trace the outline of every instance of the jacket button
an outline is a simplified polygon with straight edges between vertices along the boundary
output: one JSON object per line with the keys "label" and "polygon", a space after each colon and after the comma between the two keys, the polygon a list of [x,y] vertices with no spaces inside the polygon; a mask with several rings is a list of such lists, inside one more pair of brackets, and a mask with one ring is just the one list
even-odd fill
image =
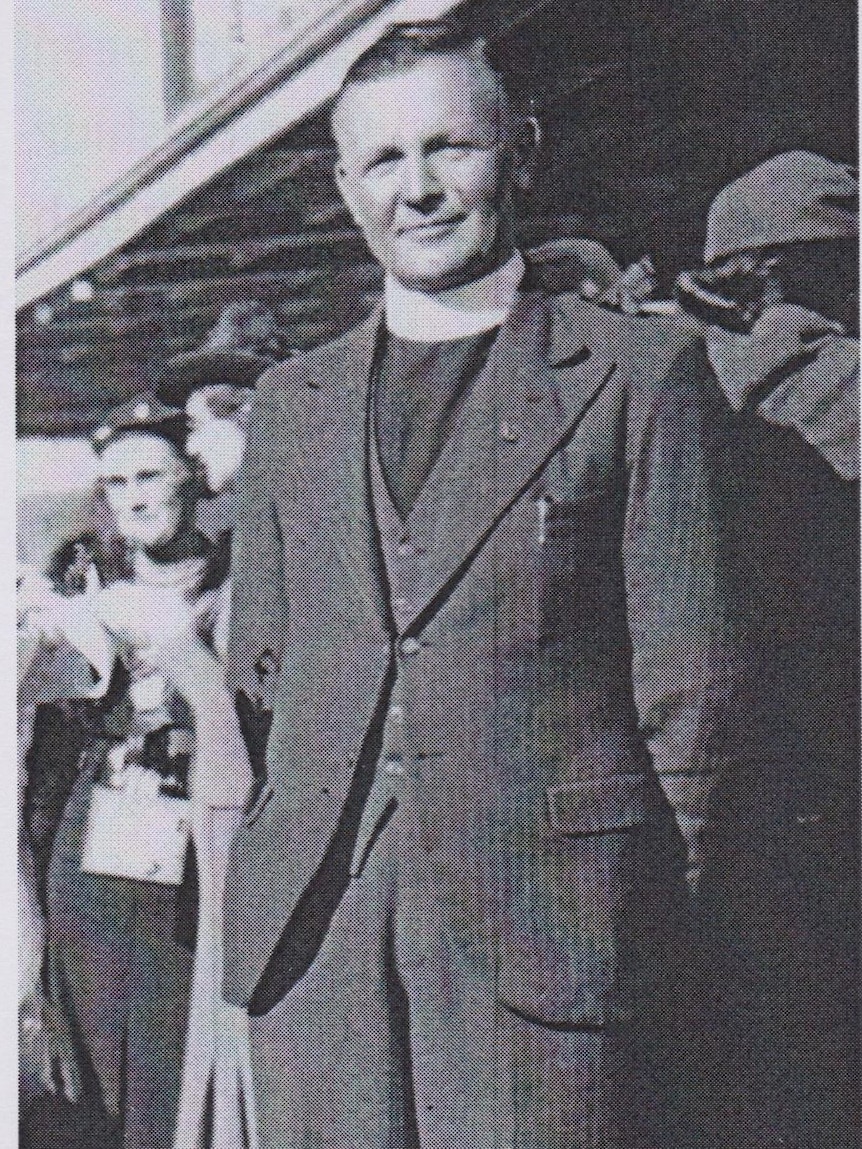
{"label": "jacket button", "polygon": [[401,652],[405,655],[412,655],[418,653],[421,648],[421,643],[413,636],[403,639],[400,645]]}
{"label": "jacket button", "polygon": [[507,442],[516,442],[520,436],[520,429],[517,424],[507,421],[500,422],[499,432],[500,438]]}
{"label": "jacket button", "polygon": [[426,554],[428,549],[426,545],[409,538],[403,538],[398,542],[397,549],[397,553],[399,557],[404,558],[418,557]]}

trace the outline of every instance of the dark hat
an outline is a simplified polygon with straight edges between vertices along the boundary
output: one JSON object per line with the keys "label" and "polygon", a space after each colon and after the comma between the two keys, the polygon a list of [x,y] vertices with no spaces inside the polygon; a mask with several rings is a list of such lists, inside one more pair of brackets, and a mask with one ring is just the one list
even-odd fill
{"label": "dark hat", "polygon": [[858,173],[855,168],[806,151],[793,151],[774,156],[725,187],[715,199],[709,210],[704,258],[707,264],[741,252],[809,241],[853,238],[858,235]]}
{"label": "dark hat", "polygon": [[264,371],[275,362],[274,358],[251,351],[234,349],[216,350],[200,349],[173,357],[167,362],[164,374],[157,387],[157,396],[165,402],[182,408],[191,393],[201,388],[211,386],[228,386],[240,388],[254,388],[257,380]]}
{"label": "dark hat", "polygon": [[152,392],[146,392],[111,411],[103,423],[91,434],[91,443],[98,454],[111,443],[127,433],[134,432],[148,433],[164,438],[183,452],[187,429],[185,411],[165,404]]}

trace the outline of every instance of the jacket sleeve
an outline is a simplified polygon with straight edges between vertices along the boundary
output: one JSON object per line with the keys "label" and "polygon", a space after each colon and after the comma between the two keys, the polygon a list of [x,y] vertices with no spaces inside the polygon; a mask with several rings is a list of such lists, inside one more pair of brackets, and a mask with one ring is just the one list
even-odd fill
{"label": "jacket sleeve", "polygon": [[860,466],[859,409],[859,346],[856,340],[835,336],[824,341],[811,364],[792,375],[773,390],[758,405],[757,410],[767,421],[779,426],[795,429],[824,459],[837,474],[848,481],[858,479]]}
{"label": "jacket sleeve", "polygon": [[633,683],[640,724],[647,740],[656,772],[687,843],[689,884],[696,887],[701,863],[701,842],[709,798],[717,766],[705,748],[711,744],[704,715],[716,687],[718,641],[724,622],[718,570],[718,525],[707,462],[708,431],[719,397],[704,357],[691,348],[680,356],[659,391],[641,402],[633,459],[624,541],[627,599],[633,650]]}
{"label": "jacket sleeve", "polygon": [[237,515],[233,541],[230,620],[226,664],[226,683],[232,697],[241,692],[260,709],[272,709],[275,685],[283,656],[287,617],[287,608],[282,537],[277,512],[277,494],[287,479],[282,464],[285,421],[277,393],[283,384],[280,368],[274,368],[259,381],[250,421],[246,451],[237,480]]}
{"label": "jacket sleeve", "polygon": [[737,334],[712,326],[706,329],[706,341],[709,357],[719,383],[734,412],[747,408],[771,424],[795,431],[811,445],[837,474],[848,481],[859,478],[859,340],[836,332],[835,325],[821,315],[794,304],[784,303],[768,308],[747,334]]}

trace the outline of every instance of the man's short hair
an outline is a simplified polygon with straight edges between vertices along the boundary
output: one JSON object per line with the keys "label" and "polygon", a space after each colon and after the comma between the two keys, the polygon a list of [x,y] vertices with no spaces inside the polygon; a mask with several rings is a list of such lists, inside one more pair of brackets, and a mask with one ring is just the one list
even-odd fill
{"label": "man's short hair", "polygon": [[344,92],[353,85],[373,81],[407,71],[426,58],[443,55],[460,55],[479,61],[488,67],[509,99],[514,97],[514,80],[503,56],[494,44],[466,19],[451,18],[411,23],[394,24],[350,66],[334,98],[333,107],[337,104]]}

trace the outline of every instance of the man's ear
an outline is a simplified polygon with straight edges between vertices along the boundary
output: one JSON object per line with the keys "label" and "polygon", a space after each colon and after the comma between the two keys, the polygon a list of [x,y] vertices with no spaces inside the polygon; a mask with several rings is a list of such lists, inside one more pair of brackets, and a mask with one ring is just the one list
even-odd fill
{"label": "man's ear", "polygon": [[537,117],[532,114],[519,118],[515,126],[514,153],[515,158],[514,169],[514,180],[519,191],[528,191],[532,185],[543,135],[541,126]]}
{"label": "man's ear", "polygon": [[336,185],[340,195],[352,218],[357,226],[361,226],[360,222],[354,209],[354,205],[352,193],[351,181],[340,159],[334,166],[334,177]]}

